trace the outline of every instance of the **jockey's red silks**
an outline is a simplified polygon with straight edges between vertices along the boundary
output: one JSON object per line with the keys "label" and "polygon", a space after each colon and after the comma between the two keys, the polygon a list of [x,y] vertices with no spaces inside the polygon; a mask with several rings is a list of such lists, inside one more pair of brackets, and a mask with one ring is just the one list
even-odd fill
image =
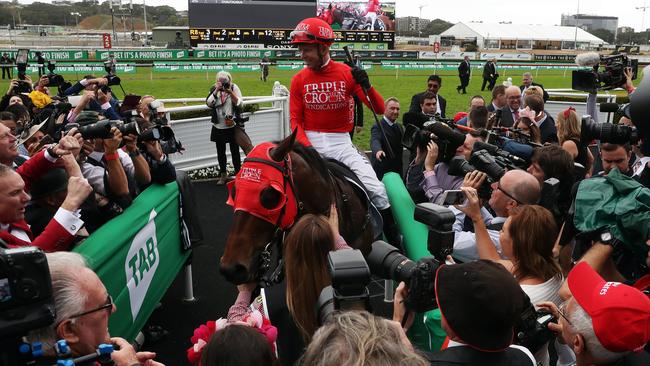
{"label": "jockey's red silks", "polygon": [[[268,222],[274,225],[278,225],[282,229],[287,229],[293,225],[298,212],[298,207],[291,183],[291,161],[289,156],[281,162],[274,161],[270,156],[270,150],[277,146],[269,141],[256,146],[247,156],[235,180],[228,184],[228,197],[227,204],[233,207],[235,212],[241,210]],[[261,193],[269,187],[280,193],[282,198],[276,206],[270,209],[265,207],[261,204]],[[272,165],[276,165],[287,173],[286,182],[282,171]],[[258,161],[251,161],[251,159],[258,159],[268,161],[271,165]],[[235,196],[232,195],[233,186],[235,190]]]}

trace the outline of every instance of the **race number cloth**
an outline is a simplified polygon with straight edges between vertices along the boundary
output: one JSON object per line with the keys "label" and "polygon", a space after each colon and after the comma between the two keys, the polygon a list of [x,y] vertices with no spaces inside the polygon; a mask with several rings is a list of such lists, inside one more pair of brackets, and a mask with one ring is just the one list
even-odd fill
{"label": "race number cloth", "polygon": [[[393,215],[400,231],[403,235],[403,240],[406,256],[414,261],[426,256],[431,256],[427,247],[428,231],[425,225],[414,220],[415,205],[402,181],[401,177],[397,173],[391,172],[385,174],[382,180],[386,188]],[[415,320],[407,334],[409,338],[416,348],[431,351],[440,350],[446,336],[441,326],[441,315],[438,308],[424,313],[416,314]]]}
{"label": "race number cloth", "polygon": [[119,216],[104,225],[90,236],[85,242],[74,250],[86,257],[89,265],[98,275],[114,300],[118,310],[109,317],[109,329],[112,336],[119,336],[132,341],[143,326],[185,262],[191,252],[182,250],[180,231],[179,206],[179,190],[175,181],[166,185],[152,185],[140,194],[134,201],[132,205]]}

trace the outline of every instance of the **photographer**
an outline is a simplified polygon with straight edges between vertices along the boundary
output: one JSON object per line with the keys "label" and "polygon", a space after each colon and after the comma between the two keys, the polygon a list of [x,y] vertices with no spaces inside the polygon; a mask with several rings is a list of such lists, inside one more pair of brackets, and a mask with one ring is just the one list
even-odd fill
{"label": "photographer", "polygon": [[17,103],[25,105],[31,103],[27,94],[32,91],[32,82],[31,78],[27,75],[25,75],[25,80],[12,79],[9,84],[7,91],[0,101],[0,110],[4,111],[9,106]]}
{"label": "photographer", "polygon": [[[448,365],[474,365],[495,366],[536,365],[535,359],[528,349],[520,346],[512,345],[515,324],[519,319],[525,307],[525,296],[516,280],[502,265],[487,260],[481,260],[463,264],[443,265],[438,268],[435,281],[436,298],[441,315],[441,326],[449,338],[449,342],[445,350],[426,355],[431,365],[439,366]],[[407,312],[403,301],[397,301],[402,296],[396,296],[394,304],[394,319]]]}
{"label": "photographer", "polygon": [[[427,150],[427,154],[424,163],[424,179],[422,183],[422,188],[428,200],[434,204],[445,190],[457,190],[463,184],[463,177],[452,176],[448,174],[449,165],[445,162],[436,163],[438,159],[438,145],[432,140],[428,143]],[[466,135],[464,144],[458,147],[456,151],[456,156],[462,156],[467,162],[471,158],[473,146],[476,141],[483,141],[482,137],[476,132],[472,131]]]}
{"label": "photographer", "polygon": [[110,120],[117,120],[121,118],[117,112],[119,109],[119,104],[117,100],[113,95],[111,90],[108,86],[108,79],[103,77],[101,78],[96,78],[92,75],[86,75],[83,79],[64,91],[65,96],[75,95],[85,90],[85,91],[95,95],[94,99],[88,101],[88,109],[98,112],[103,112]]}
{"label": "photographer", "polygon": [[[502,255],[500,243],[500,234],[505,222],[515,208],[521,205],[534,204],[538,202],[540,194],[540,186],[536,178],[527,172],[520,170],[510,170],[497,182],[491,185],[492,192],[488,204],[497,216],[493,217],[484,210],[482,215],[488,230],[489,235],[498,253]],[[453,254],[454,259],[466,262],[480,258],[475,233],[465,229],[465,215],[460,209],[451,210],[455,212],[456,218],[454,225],[455,236]],[[463,183],[463,187],[472,187],[476,189],[482,185],[485,178],[483,173],[476,171],[467,174]]]}
{"label": "photographer", "polygon": [[[561,301],[558,293],[563,281],[562,273],[558,264],[553,260],[553,248],[557,236],[558,228],[551,213],[543,207],[535,205],[527,205],[514,208],[510,213],[500,232],[499,243],[503,251],[499,254],[491,239],[482,217],[480,205],[476,190],[470,187],[461,188],[469,201],[466,205],[458,208],[471,218],[474,226],[479,257],[502,264],[516,279],[524,292],[529,296],[533,305],[542,301],[549,301],[559,305]],[[546,344],[535,353],[535,357],[539,364],[549,366],[549,356]],[[570,355],[570,350],[562,348],[562,353],[556,345],[556,350],[562,355]],[[569,360],[562,360],[561,364],[567,364]]]}
{"label": "photographer", "polygon": [[[108,320],[111,314],[116,311],[116,307],[102,282],[93,270],[87,267],[86,261],[80,254],[68,252],[47,253],[47,260],[51,279],[56,318],[53,324],[30,332],[27,337],[29,342],[42,342],[45,355],[37,360],[37,365],[49,365],[57,362],[52,347],[60,339],[65,340],[70,349],[71,355],[75,358],[95,353],[99,345],[104,343],[117,345],[120,349],[112,353],[112,360],[119,366],[131,366],[135,365],[152,366],[163,366],[154,360],[156,353],[148,352],[140,352],[136,353],[132,346],[122,338],[111,338],[108,332]],[[95,365],[95,361],[90,361],[79,366],[90,366]]]}
{"label": "photographer", "polygon": [[236,137],[237,126],[235,120],[238,108],[242,106],[242,95],[240,89],[236,84],[232,83],[232,79],[229,73],[222,71],[217,74],[217,80],[206,99],[206,103],[212,110],[212,129],[210,138],[216,145],[219,168],[219,177],[216,184],[222,185],[226,183],[227,179],[226,165],[227,161],[225,149],[227,142],[230,146],[231,157],[235,175],[240,170],[241,162],[239,147]]}
{"label": "photographer", "polygon": [[562,340],[574,350],[576,357],[576,366],[587,366],[646,365],[650,364],[650,357],[647,352],[642,351],[650,339],[650,301],[646,295],[637,289],[619,282],[607,282],[593,269],[586,263],[579,263],[571,271],[568,276],[569,299],[559,306],[554,303],[543,303],[539,304],[552,312],[559,322],[549,324],[549,329],[557,332]]}

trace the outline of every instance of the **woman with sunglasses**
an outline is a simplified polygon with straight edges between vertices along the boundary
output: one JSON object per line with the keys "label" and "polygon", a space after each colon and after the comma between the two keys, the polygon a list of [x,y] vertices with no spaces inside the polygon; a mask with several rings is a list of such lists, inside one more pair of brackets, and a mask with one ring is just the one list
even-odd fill
{"label": "woman with sunglasses", "polygon": [[[512,209],[500,232],[499,241],[504,259],[498,252],[489,235],[481,214],[481,206],[476,189],[469,187],[461,187],[467,198],[467,205],[457,207],[473,220],[476,238],[476,244],[480,258],[494,261],[503,265],[516,278],[523,290],[530,298],[532,303],[536,304],[543,301],[549,301],[559,305],[561,301],[558,292],[563,282],[563,276],[560,268],[553,258],[552,250],[559,230],[552,215],[547,209],[537,205],[521,205]],[[549,365],[550,361],[546,344],[534,354],[539,365]],[[569,364],[571,355],[570,349],[565,349],[556,344],[560,358],[558,365]],[[504,192],[508,197],[513,193]]]}

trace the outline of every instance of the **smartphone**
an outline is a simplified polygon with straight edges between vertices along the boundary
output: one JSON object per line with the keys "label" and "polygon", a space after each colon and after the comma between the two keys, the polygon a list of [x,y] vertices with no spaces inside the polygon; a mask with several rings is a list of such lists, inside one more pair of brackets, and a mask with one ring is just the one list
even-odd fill
{"label": "smartphone", "polygon": [[28,61],[29,50],[27,49],[18,49],[16,56],[16,64],[26,64]]}
{"label": "smartphone", "polygon": [[466,197],[462,190],[445,190],[437,200],[438,204],[445,206],[454,205],[460,205],[464,203],[466,199]]}

